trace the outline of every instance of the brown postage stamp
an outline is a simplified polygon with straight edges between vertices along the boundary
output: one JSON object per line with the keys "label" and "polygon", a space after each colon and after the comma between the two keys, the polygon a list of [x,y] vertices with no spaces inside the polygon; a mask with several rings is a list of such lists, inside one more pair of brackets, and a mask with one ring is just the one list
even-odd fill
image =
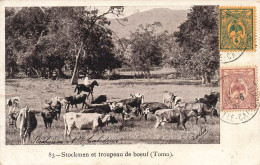
{"label": "brown postage stamp", "polygon": [[256,68],[252,68],[248,67],[249,68],[237,68],[225,69],[221,69],[222,80],[221,81],[222,86],[221,90],[222,96],[221,103],[222,109],[220,109],[224,111],[235,110],[235,111],[242,110],[255,110],[257,107],[257,96],[256,75]]}

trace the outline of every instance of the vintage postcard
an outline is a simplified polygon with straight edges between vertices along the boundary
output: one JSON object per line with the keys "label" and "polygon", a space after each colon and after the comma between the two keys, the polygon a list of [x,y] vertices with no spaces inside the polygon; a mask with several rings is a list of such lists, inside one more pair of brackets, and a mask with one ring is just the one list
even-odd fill
{"label": "vintage postcard", "polygon": [[0,164],[7,165],[12,164],[147,164],[245,164],[260,165],[260,143],[259,84],[260,53],[259,48],[259,1],[252,1],[202,1],[94,1],[13,1],[0,1],[1,29],[0,33],[1,47],[1,110],[0,129],[1,133],[0,144]]}

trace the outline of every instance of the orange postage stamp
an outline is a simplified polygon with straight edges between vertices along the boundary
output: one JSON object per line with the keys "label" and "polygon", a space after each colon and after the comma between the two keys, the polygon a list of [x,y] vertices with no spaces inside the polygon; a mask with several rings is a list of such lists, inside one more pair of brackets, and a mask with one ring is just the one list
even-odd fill
{"label": "orange postage stamp", "polygon": [[219,10],[219,16],[220,14],[219,22],[219,47],[220,51],[239,51],[243,50],[250,51],[255,51],[256,42],[255,41],[255,7],[220,7]]}

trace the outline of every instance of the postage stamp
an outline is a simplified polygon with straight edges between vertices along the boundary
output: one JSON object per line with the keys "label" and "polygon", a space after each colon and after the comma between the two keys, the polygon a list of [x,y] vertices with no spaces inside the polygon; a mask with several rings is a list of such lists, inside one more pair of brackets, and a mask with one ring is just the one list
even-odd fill
{"label": "postage stamp", "polygon": [[255,39],[255,8],[253,7],[220,7],[220,11],[219,12],[220,16],[219,29],[219,47],[220,51],[238,51],[242,50],[251,51],[255,51],[255,44],[256,46]]}
{"label": "postage stamp", "polygon": [[257,107],[257,96],[256,75],[256,68],[253,68],[249,67],[247,68],[239,68],[221,69],[221,78],[222,76],[221,84],[222,88],[221,89],[221,97],[222,95],[221,102],[221,110],[224,111],[228,111],[251,110],[255,110]]}

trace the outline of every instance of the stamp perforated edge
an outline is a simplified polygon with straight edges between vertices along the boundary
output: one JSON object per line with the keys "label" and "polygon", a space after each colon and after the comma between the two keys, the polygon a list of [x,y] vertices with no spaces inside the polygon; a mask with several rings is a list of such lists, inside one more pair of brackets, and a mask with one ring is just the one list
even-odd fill
{"label": "stamp perforated edge", "polygon": [[[246,66],[236,66],[224,67],[220,67],[219,74],[220,72],[220,99],[219,97],[220,101],[220,112],[233,112],[250,111],[254,111],[258,110],[259,106],[259,97],[258,80],[258,69],[256,65],[248,65]],[[221,70],[226,69],[246,69],[248,68],[254,68],[255,70],[255,82],[254,82],[256,85],[256,108],[254,109],[232,109],[226,110],[228,109],[224,110],[222,107],[222,82],[223,76]]]}
{"label": "stamp perforated edge", "polygon": [[[243,51],[250,52],[255,52],[256,50],[257,45],[256,40],[256,22],[257,24],[256,17],[257,17],[256,14],[256,6],[219,6],[219,29],[218,36],[219,44],[218,48],[219,46],[219,51],[224,52],[239,52],[245,50]],[[246,8],[251,9],[253,8],[253,47],[252,51],[250,48],[250,50],[246,49],[241,50],[233,49],[228,50],[226,49],[220,49],[220,9],[248,9]]]}

